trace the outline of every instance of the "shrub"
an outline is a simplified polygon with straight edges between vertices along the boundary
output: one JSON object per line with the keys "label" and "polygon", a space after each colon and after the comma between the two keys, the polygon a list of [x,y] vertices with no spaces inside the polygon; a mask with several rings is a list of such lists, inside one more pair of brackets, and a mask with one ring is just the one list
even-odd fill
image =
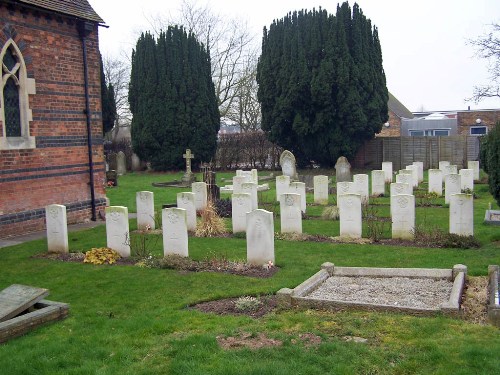
{"label": "shrub", "polygon": [[488,176],[489,188],[490,192],[496,200],[500,206],[500,122],[497,122],[495,126],[489,133],[487,136],[486,145],[486,167],[488,172]]}
{"label": "shrub", "polygon": [[329,207],[325,207],[321,215],[322,218],[326,220],[338,220],[339,218],[339,208],[336,206],[327,206]]}
{"label": "shrub", "polygon": [[243,312],[253,312],[259,309],[262,304],[262,303],[258,298],[250,296],[242,296],[244,297],[239,297],[235,302],[235,306],[236,310]]}
{"label": "shrub", "polygon": [[99,265],[107,263],[112,264],[116,262],[116,260],[120,259],[121,257],[119,253],[112,249],[104,247],[99,248],[93,248],[85,253],[84,263],[90,263],[95,265]]}
{"label": "shrub", "polygon": [[225,198],[227,199],[217,199],[214,204],[215,206],[215,210],[217,214],[219,217],[230,218],[232,215],[232,202],[230,198]]}
{"label": "shrub", "polygon": [[421,226],[416,226],[414,230],[414,242],[422,246],[431,247],[460,248],[464,249],[469,248],[476,248],[480,247],[480,242],[473,236],[463,236],[452,233],[448,233],[437,227],[429,228],[425,228]]}
{"label": "shrub", "polygon": [[213,237],[221,235],[226,233],[226,230],[224,220],[218,216],[213,203],[209,201],[206,208],[201,212],[201,219],[198,223],[196,228],[195,235],[199,237]]}

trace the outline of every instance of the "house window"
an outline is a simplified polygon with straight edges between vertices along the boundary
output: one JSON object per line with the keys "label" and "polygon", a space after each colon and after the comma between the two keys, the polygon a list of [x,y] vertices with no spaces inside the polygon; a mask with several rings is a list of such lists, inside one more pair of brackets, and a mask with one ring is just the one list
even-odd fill
{"label": "house window", "polygon": [[0,91],[0,119],[2,126],[2,131],[0,134],[0,150],[13,149],[22,149],[35,148],[36,144],[35,137],[30,136],[29,122],[32,120],[32,114],[29,105],[29,99],[28,94],[35,94],[35,80],[27,77],[25,63],[19,49],[13,40],[9,39],[0,52],[1,70]]}
{"label": "house window", "polygon": [[424,130],[409,130],[410,136],[449,136],[450,132],[450,129],[428,129]]}
{"label": "house window", "polygon": [[470,135],[474,135],[478,136],[482,135],[486,135],[487,133],[488,128],[485,126],[474,126],[470,127]]}
{"label": "house window", "polygon": [[424,131],[422,130],[409,130],[410,136],[424,136]]}

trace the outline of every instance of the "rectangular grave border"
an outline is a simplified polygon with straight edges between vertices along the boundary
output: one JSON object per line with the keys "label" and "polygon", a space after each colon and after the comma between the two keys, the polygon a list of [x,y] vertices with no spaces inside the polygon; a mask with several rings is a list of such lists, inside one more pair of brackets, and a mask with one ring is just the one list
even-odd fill
{"label": "rectangular grave border", "polygon": [[489,301],[488,306],[488,318],[491,324],[497,327],[500,327],[500,297],[499,293],[500,273],[500,267],[497,265],[490,265],[488,268],[489,279],[488,290],[488,297]]}
{"label": "rectangular grave border", "polygon": [[[281,307],[292,307],[311,308],[329,310],[360,310],[394,312],[401,312],[413,315],[433,316],[441,313],[448,316],[458,316],[460,312],[460,303],[465,283],[467,267],[459,264],[450,269],[392,268],[341,267],[328,262],[323,264],[318,272],[293,289],[283,288],[277,292],[279,303]],[[350,302],[335,300],[325,300],[306,296],[316,289],[331,276],[351,276],[378,277],[398,277],[444,279],[454,282],[448,301],[444,302],[439,308],[422,308],[382,305],[360,302]],[[500,309],[497,314],[500,319]]]}

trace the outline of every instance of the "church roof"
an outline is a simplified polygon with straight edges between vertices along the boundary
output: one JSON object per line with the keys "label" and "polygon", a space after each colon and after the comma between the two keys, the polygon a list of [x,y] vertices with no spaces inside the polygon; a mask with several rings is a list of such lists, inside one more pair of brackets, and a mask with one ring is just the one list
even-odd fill
{"label": "church roof", "polygon": [[67,15],[99,23],[104,23],[104,20],[96,13],[87,0],[17,0],[18,3],[22,3],[36,7]]}
{"label": "church roof", "polygon": [[400,118],[408,118],[410,119],[414,117],[413,113],[407,109],[404,105],[389,92],[388,109],[394,113],[394,114]]}

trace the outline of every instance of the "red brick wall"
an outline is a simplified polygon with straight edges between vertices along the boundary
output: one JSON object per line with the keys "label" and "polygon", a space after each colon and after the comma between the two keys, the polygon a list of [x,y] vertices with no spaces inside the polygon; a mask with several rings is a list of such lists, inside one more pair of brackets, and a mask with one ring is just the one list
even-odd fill
{"label": "red brick wall", "polygon": [[382,131],[381,129],[380,133],[376,134],[376,137],[399,137],[401,133],[401,119],[397,116],[391,111],[389,111],[389,127],[386,127],[385,124],[382,126]]}
{"label": "red brick wall", "polygon": [[[82,45],[75,20],[58,15],[10,6],[0,5],[0,50],[11,37],[21,50],[26,64],[28,77],[35,79],[36,94],[29,97],[33,118],[30,124],[30,135],[36,137],[36,148],[20,150],[0,150],[0,238],[25,232],[44,229],[44,206],[55,203],[67,205],[68,223],[90,219],[90,185],[85,106],[84,71]],[[97,24],[87,39],[87,50],[94,171],[94,183],[96,203],[99,210],[103,208],[105,195],[104,182],[104,157],[103,153],[100,90],[100,80]],[[0,121],[0,134],[3,125]]]}
{"label": "red brick wall", "polygon": [[[457,112],[457,128],[458,134],[463,135],[470,135],[470,126],[487,126],[490,131],[499,120],[500,122],[500,110],[492,110],[490,111],[469,111]],[[477,125],[476,120],[481,118],[481,123]]]}

